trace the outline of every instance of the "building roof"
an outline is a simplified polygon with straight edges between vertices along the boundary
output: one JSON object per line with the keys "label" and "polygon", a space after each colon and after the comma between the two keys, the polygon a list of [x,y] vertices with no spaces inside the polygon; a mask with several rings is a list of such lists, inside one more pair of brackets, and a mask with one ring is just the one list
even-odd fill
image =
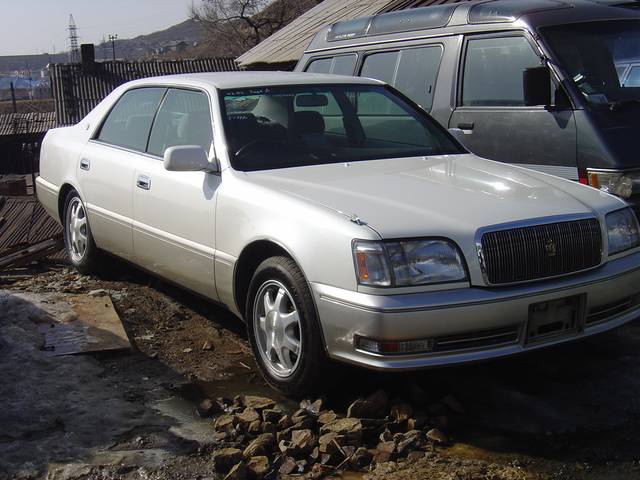
{"label": "building roof", "polygon": [[241,67],[246,67],[252,64],[267,63],[286,63],[297,62],[316,33],[326,26],[340,21],[410,8],[453,3],[462,3],[470,0],[325,0],[239,57],[237,61]]}
{"label": "building roof", "polygon": [[227,72],[205,73],[175,75],[145,78],[130,83],[134,85],[141,85],[158,84],[202,87],[200,88],[214,87],[218,89],[249,88],[270,86],[343,83],[372,84],[383,83],[376,80],[365,78],[326,74],[287,72],[241,71],[237,72]]}
{"label": "building roof", "polygon": [[33,112],[28,113],[13,113],[0,115],[0,136],[20,135],[42,133],[56,126],[56,112],[45,112],[41,113]]}

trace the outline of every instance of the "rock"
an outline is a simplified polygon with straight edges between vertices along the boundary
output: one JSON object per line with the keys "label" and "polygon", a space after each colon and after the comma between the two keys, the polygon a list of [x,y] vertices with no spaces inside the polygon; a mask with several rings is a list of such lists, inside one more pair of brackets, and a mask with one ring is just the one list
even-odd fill
{"label": "rock", "polygon": [[374,456],[365,448],[360,446],[355,452],[351,460],[353,467],[357,469],[361,469],[367,467],[371,462]]}
{"label": "rock", "polygon": [[108,291],[104,289],[96,289],[98,290],[93,290],[88,293],[88,296],[95,297],[108,295]]}
{"label": "rock", "polygon": [[247,432],[254,435],[260,433],[261,429],[262,422],[260,420],[256,420],[252,422],[251,422],[247,428]]}
{"label": "rock", "polygon": [[294,446],[297,452],[302,453],[310,453],[317,444],[318,440],[316,436],[312,431],[308,429],[302,430],[296,430],[292,432],[291,437],[291,442]]}
{"label": "rock", "polygon": [[464,408],[460,402],[453,395],[449,394],[440,401],[453,412],[457,414],[464,414],[465,412]]}
{"label": "rock", "polygon": [[425,428],[429,423],[429,419],[426,417],[415,417],[413,418],[409,418],[407,422],[407,429],[408,431],[415,430],[421,430]]}
{"label": "rock", "polygon": [[417,447],[420,441],[421,432],[417,431],[411,431],[406,434],[397,434],[400,436],[398,438],[394,438],[396,445],[396,452],[400,455],[406,454],[411,450]]}
{"label": "rock", "polygon": [[244,397],[244,406],[255,409],[260,411],[266,409],[272,409],[275,405],[276,402],[274,400],[264,397],[248,395]]}
{"label": "rock", "polygon": [[366,398],[354,401],[349,407],[347,411],[347,417],[360,418],[383,418],[387,412],[389,400],[387,394],[382,390],[378,390]]}
{"label": "rock", "polygon": [[249,424],[255,421],[260,421],[260,416],[256,410],[250,407],[248,407],[243,410],[243,412],[237,415],[238,421],[243,427],[248,428]]}
{"label": "rock", "polygon": [[275,424],[276,423],[282,418],[283,414],[281,411],[272,409],[264,409],[262,412],[262,417],[264,422],[270,422]]}
{"label": "rock", "polygon": [[295,447],[292,442],[283,439],[279,441],[278,446],[280,452],[288,456],[293,456],[296,450]]}
{"label": "rock", "polygon": [[320,425],[324,425],[331,422],[336,421],[337,417],[336,413],[332,410],[328,410],[328,411],[321,412],[318,417],[317,422]]}
{"label": "rock", "polygon": [[236,416],[227,414],[223,414],[215,420],[214,425],[215,430],[220,431],[226,431],[232,428],[237,424],[237,420]]}
{"label": "rock", "polygon": [[248,446],[244,449],[243,456],[246,458],[270,454],[275,446],[276,440],[275,435],[270,433],[266,433],[258,436],[257,438],[250,442]]}
{"label": "rock", "polygon": [[307,419],[310,418],[311,415],[307,410],[303,409],[298,409],[291,417],[291,421],[294,425],[297,424],[301,423]]}
{"label": "rock", "polygon": [[407,460],[412,461],[410,462],[415,462],[425,457],[425,452],[419,451],[410,451],[407,456]]}
{"label": "rock", "polygon": [[248,477],[254,480],[261,480],[269,473],[270,469],[270,465],[268,457],[264,456],[254,456],[249,459],[246,465],[247,469]]}
{"label": "rock", "polygon": [[183,351],[183,353],[189,353],[193,352],[193,348],[185,348]]}
{"label": "rock", "polygon": [[399,404],[395,405],[391,408],[391,417],[398,423],[404,422],[410,418],[413,414],[413,410],[410,404],[404,403]]}
{"label": "rock", "polygon": [[196,408],[196,411],[199,416],[205,418],[209,417],[215,413],[222,411],[220,407],[217,403],[207,397],[206,399],[202,400]]}
{"label": "rock", "polygon": [[61,314],[58,318],[58,320],[62,323],[69,323],[77,320],[78,316],[75,312],[71,311],[69,312],[65,312]]}
{"label": "rock", "polygon": [[274,423],[268,422],[263,422],[261,425],[262,432],[265,433],[271,433],[275,435],[277,431],[276,425]]}
{"label": "rock", "polygon": [[124,311],[125,316],[132,316],[136,314],[137,310],[136,308],[130,308]]}
{"label": "rock", "polygon": [[277,429],[280,430],[284,430],[292,426],[291,418],[287,415],[283,415],[277,423]]}
{"label": "rock", "polygon": [[336,446],[334,445],[335,441],[338,436],[338,434],[334,432],[329,432],[319,437],[318,441],[320,453],[336,453]]}
{"label": "rock", "polygon": [[284,458],[279,468],[278,467],[278,472],[282,475],[288,475],[292,473],[297,467],[296,463],[293,458],[287,457],[285,458]]}
{"label": "rock", "polygon": [[443,433],[440,429],[436,428],[432,428],[434,429],[429,430],[426,435],[429,439],[436,443],[444,444],[448,443],[448,439],[447,435]]}
{"label": "rock", "polygon": [[213,344],[209,341],[205,341],[202,347],[202,350],[209,351],[214,349]]}
{"label": "rock", "polygon": [[233,405],[237,407],[245,407],[244,401],[244,397],[240,395],[236,395],[233,399]]}
{"label": "rock", "polygon": [[243,456],[243,452],[236,448],[222,448],[224,449],[216,450],[213,454],[213,460],[215,468],[218,472],[224,473],[228,472],[237,464],[242,461]]}
{"label": "rock", "polygon": [[396,444],[392,441],[388,442],[382,442],[377,445],[376,451],[374,455],[374,459],[376,463],[384,463],[389,461],[395,458],[395,450]]}
{"label": "rock", "polygon": [[309,400],[302,400],[300,403],[300,409],[305,410],[315,416],[318,416],[322,410],[323,404],[323,399],[318,399],[312,402]]}
{"label": "rock", "polygon": [[353,418],[344,418],[342,419],[338,419],[322,426],[321,431],[322,434],[326,433],[333,432],[339,435],[347,434],[357,432],[361,432],[362,428],[362,425],[359,419]]}
{"label": "rock", "polygon": [[224,480],[246,480],[247,476],[247,468],[244,463],[240,462],[233,466],[229,472],[224,478]]}

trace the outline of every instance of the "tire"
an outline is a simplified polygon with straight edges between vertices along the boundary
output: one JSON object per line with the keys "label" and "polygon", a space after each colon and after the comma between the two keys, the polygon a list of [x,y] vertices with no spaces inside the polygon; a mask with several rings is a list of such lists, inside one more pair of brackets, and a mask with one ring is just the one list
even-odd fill
{"label": "tire", "polygon": [[90,274],[96,271],[98,266],[100,253],[95,244],[90,228],[86,212],[86,208],[82,200],[79,195],[75,190],[71,190],[66,197],[64,205],[63,217],[64,242],[68,258],[75,269],[82,274]]}
{"label": "tire", "polygon": [[[262,375],[267,383],[285,396],[300,397],[321,391],[330,363],[324,348],[322,333],[309,287],[300,269],[292,259],[287,257],[272,257],[262,262],[256,270],[250,283],[245,311],[249,338],[254,356]],[[295,339],[298,343],[298,351],[296,355]],[[298,323],[293,325],[297,317]]]}

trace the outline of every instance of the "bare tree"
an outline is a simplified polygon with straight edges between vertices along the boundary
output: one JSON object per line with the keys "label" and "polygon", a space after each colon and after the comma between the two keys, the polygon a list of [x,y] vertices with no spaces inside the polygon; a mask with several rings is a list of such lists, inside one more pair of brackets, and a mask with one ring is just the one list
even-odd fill
{"label": "bare tree", "polygon": [[235,56],[240,55],[283,27],[310,8],[323,0],[202,0],[199,6],[192,5],[190,17],[202,23],[208,33],[208,40],[211,48],[217,55],[228,55]]}

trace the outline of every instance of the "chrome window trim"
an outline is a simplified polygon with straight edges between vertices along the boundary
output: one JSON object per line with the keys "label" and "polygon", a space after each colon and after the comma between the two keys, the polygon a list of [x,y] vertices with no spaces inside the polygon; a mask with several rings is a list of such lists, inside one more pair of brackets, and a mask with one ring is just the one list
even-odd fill
{"label": "chrome window trim", "polygon": [[[560,278],[597,269],[603,265],[606,261],[604,255],[604,243],[606,236],[606,231],[603,230],[603,225],[599,218],[593,214],[586,213],[584,214],[578,214],[558,215],[546,217],[542,217],[505,223],[482,227],[476,230],[474,238],[479,265],[485,285],[499,287],[528,284],[545,280]],[[602,242],[600,246],[600,263],[592,267],[559,275],[543,277],[524,281],[495,284],[489,281],[482,245],[482,237],[486,233],[512,229],[565,222],[584,220],[595,219],[600,226],[602,237]]]}

